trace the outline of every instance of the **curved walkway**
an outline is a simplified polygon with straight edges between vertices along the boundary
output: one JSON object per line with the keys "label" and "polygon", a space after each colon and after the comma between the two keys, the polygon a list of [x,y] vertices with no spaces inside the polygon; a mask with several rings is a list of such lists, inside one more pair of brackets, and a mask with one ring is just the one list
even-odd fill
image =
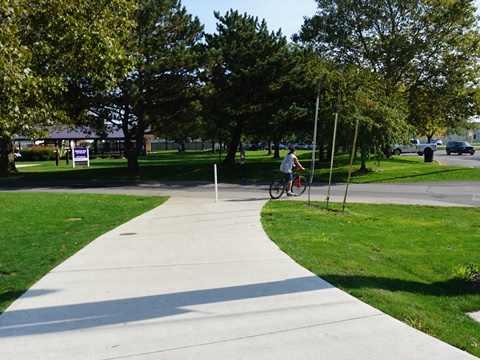
{"label": "curved walkway", "polygon": [[477,359],[470,355],[409,327],[337,289],[298,265],[276,247],[263,231],[260,221],[260,210],[268,199],[255,197],[221,197],[218,203],[197,188],[197,192],[179,192],[163,205],[105,234],[55,269],[37,283],[0,316],[0,355],[2,360],[41,359],[209,359],[327,359],[344,360],[427,359],[446,360]]}

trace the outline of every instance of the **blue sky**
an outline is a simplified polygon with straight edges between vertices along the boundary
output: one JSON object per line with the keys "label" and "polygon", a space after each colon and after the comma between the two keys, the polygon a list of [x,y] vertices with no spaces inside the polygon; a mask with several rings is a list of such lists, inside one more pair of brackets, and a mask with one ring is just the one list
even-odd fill
{"label": "blue sky", "polygon": [[188,13],[198,17],[204,26],[207,33],[214,33],[216,29],[216,20],[213,14],[214,11],[219,11],[222,16],[231,9],[238,10],[241,14],[246,13],[249,15],[258,17],[260,21],[265,18],[269,31],[278,31],[281,27],[283,35],[290,39],[291,35],[299,31],[303,22],[304,16],[313,16],[317,8],[315,0],[181,0],[182,5],[187,8]]}

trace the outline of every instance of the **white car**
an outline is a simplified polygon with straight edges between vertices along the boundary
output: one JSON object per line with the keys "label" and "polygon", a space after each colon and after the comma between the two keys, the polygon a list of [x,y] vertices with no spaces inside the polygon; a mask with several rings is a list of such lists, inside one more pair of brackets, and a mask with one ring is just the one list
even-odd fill
{"label": "white car", "polygon": [[399,155],[403,153],[417,153],[420,157],[424,154],[426,149],[428,149],[432,152],[437,150],[437,143],[422,143],[417,139],[411,139],[409,144],[397,144],[392,147],[392,153],[395,155]]}
{"label": "white car", "polygon": [[392,148],[392,153],[395,155],[399,155],[403,153],[416,153],[418,150],[418,141],[415,139],[411,139],[409,143],[407,144],[395,144]]}

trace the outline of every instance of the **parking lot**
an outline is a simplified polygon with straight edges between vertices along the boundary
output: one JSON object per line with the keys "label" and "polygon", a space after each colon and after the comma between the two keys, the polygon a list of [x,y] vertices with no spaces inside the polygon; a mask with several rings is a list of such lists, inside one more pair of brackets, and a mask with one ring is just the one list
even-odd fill
{"label": "parking lot", "polygon": [[[441,149],[434,152],[434,160],[435,160],[442,164],[450,166],[457,166],[476,167],[480,167],[480,151],[477,151],[474,155],[466,154],[459,155],[455,154],[447,155],[445,149]],[[417,153],[404,153],[399,156],[414,156],[418,157]]]}

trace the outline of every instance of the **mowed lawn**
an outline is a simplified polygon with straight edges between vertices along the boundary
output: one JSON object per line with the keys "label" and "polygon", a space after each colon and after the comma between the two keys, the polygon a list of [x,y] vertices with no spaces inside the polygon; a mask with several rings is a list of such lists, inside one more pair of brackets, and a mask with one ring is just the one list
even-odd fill
{"label": "mowed lawn", "polygon": [[[133,176],[126,171],[127,163],[126,159],[92,159],[90,168],[79,164],[75,169],[63,159],[57,167],[55,161],[35,162],[36,166],[19,168],[19,174],[0,179],[0,181],[19,180],[47,181],[54,180],[148,180],[171,181],[214,181],[214,165],[218,166],[218,182],[270,182],[280,174],[279,167],[281,160],[288,151],[282,150],[278,159],[264,150],[246,152],[246,162],[243,170],[240,165],[239,152],[234,166],[225,167],[221,164],[226,155],[225,151],[212,154],[210,150],[185,151],[181,156],[177,151],[159,151],[140,158],[139,163],[143,171]],[[368,172],[358,172],[360,165],[359,158],[354,161],[351,181],[356,183],[445,181],[471,181],[480,179],[480,168],[444,166],[435,162],[425,163],[422,156],[395,156],[390,159],[384,159],[379,162],[373,158],[367,161]],[[335,156],[332,177],[332,182],[346,182],[348,178],[350,159],[348,154],[339,154]],[[329,158],[319,162],[317,153],[317,160],[315,166],[314,182],[324,183],[329,181],[330,165]],[[301,163],[308,169],[302,173],[308,176],[311,166],[312,151],[298,150],[297,155]],[[19,162],[19,165],[32,164]]]}
{"label": "mowed lawn", "polygon": [[267,233],[280,248],[301,265],[333,285],[342,289],[361,300],[420,330],[480,357],[480,324],[466,314],[480,310],[480,208],[438,207],[395,205],[349,204],[345,213],[341,212],[341,204],[331,204],[327,211],[322,203],[307,204],[289,201],[269,201],[262,211],[262,222]]}
{"label": "mowed lawn", "polygon": [[39,193],[0,193],[0,230],[0,313],[4,311],[8,305],[22,294],[33,284],[56,266],[98,237],[137,216],[162,204],[167,198],[134,196],[77,194]]}
{"label": "mowed lawn", "polygon": [[[344,214],[332,203],[328,212],[320,202],[311,207],[295,201],[268,202],[262,213],[264,227],[273,240],[300,264],[336,286],[410,325],[480,357],[480,327],[466,313],[480,310],[478,271],[480,263],[480,208],[451,208],[391,205],[349,204]],[[95,238],[133,217],[161,203],[163,198],[122,197],[48,194],[0,194],[2,204],[14,204],[0,209],[0,311],[48,271]],[[222,154],[211,154],[208,150],[187,152],[181,155],[174,151],[164,151],[141,158],[142,173],[132,177],[125,172],[126,161],[122,159],[93,159],[91,168],[81,167],[73,169],[65,164],[58,166],[51,162],[36,164],[41,166],[21,168],[19,174],[0,179],[0,181],[103,180],[213,180],[213,165],[218,164],[219,181],[241,181],[241,166],[221,167]],[[358,161],[354,162],[352,181],[359,183],[441,181],[467,181],[480,179],[480,169],[442,166],[436,163],[424,163],[422,157],[396,157],[380,161],[368,160],[368,173],[357,173]],[[244,169],[247,182],[268,182],[278,176],[279,160],[263,151],[249,151]],[[335,157],[332,182],[347,181],[349,160],[345,154]],[[330,163],[316,163],[314,182],[327,182]],[[312,153],[298,151],[299,160],[308,168]]]}

